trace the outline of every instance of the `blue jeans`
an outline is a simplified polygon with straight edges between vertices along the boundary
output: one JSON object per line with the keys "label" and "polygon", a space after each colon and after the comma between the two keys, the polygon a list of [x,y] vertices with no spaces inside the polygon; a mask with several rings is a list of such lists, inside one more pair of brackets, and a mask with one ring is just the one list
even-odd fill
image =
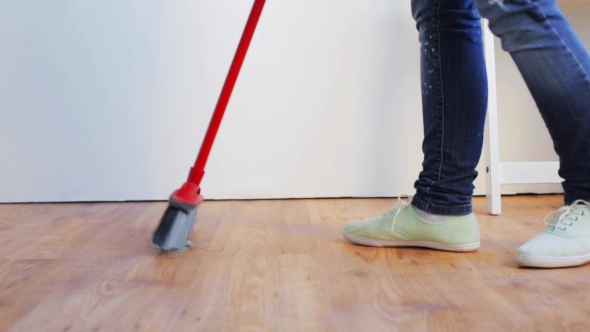
{"label": "blue jeans", "polygon": [[560,11],[555,0],[412,0],[412,11],[417,24],[421,46],[421,63],[422,97],[424,119],[423,168],[415,185],[417,191],[412,203],[415,207],[431,213],[447,215],[464,215],[472,212],[473,181],[477,176],[476,168],[481,154],[487,102],[487,84],[480,15],[489,20],[492,32],[501,39],[504,50],[510,53],[531,92],[553,140],[555,149],[560,159],[560,176],[564,179],[565,203],[570,204],[577,199],[590,200],[590,55]]}

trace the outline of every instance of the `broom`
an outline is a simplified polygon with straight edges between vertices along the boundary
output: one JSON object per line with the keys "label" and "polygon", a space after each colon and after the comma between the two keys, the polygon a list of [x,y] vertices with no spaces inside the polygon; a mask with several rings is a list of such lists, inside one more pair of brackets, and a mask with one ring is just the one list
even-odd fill
{"label": "broom", "polygon": [[266,0],[255,0],[249,17],[222,90],[207,131],[203,141],[196,161],[189,174],[188,179],[182,186],[171,195],[168,206],[153,236],[153,243],[165,251],[182,250],[189,247],[189,237],[196,221],[198,207],[203,201],[200,188],[200,184],[204,174],[205,166],[215,138],[231,96],[234,87],[264,6]]}

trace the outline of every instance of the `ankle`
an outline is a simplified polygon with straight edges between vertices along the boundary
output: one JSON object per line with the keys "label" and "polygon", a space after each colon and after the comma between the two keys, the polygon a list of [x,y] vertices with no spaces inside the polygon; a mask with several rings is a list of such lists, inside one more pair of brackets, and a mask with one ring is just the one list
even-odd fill
{"label": "ankle", "polygon": [[443,222],[452,219],[460,217],[459,215],[446,215],[432,214],[414,207],[414,208],[416,212],[419,216],[421,218],[424,220],[431,222]]}

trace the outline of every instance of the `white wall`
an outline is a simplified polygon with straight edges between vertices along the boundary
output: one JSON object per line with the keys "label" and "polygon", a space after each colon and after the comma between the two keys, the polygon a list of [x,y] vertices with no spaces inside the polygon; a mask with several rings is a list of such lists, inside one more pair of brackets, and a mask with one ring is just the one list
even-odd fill
{"label": "white wall", "polygon": [[[55,0],[0,1],[0,202],[164,199],[183,181],[196,154],[252,2],[232,0],[200,1],[181,0],[171,1],[110,0],[96,1]],[[410,13],[410,1],[371,0],[361,3],[351,0],[268,1],[212,155],[203,187],[206,198],[258,198],[348,196],[390,196],[410,192],[420,168],[422,132],[417,34]],[[510,62],[500,56],[500,99],[503,161],[520,155],[545,133],[526,92],[505,97],[504,93],[517,91]],[[515,113],[519,122],[535,119],[528,136],[516,137],[523,144],[515,146],[508,117]],[[541,155],[526,155],[531,158],[553,160],[550,143]],[[478,192],[483,192],[483,182],[478,182]]]}
{"label": "white wall", "polygon": [[[0,176],[0,201],[120,200],[164,199],[183,181],[193,161],[250,8],[251,1],[139,1],[18,0],[0,2],[0,126],[3,161]],[[418,75],[418,45],[408,1],[377,0],[363,3],[351,0],[269,1],[212,155],[203,188],[207,198],[343,196],[391,195],[410,191],[420,164],[421,115]]]}

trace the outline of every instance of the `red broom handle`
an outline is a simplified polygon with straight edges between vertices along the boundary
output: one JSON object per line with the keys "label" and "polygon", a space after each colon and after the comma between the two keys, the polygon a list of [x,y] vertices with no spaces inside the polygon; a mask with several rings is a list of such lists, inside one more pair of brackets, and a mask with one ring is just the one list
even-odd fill
{"label": "red broom handle", "polygon": [[239,74],[260,17],[266,0],[255,0],[239,44],[222,90],[205,136],[195,164],[191,171],[188,181],[193,183],[199,185],[204,174],[204,170],[217,133]]}

